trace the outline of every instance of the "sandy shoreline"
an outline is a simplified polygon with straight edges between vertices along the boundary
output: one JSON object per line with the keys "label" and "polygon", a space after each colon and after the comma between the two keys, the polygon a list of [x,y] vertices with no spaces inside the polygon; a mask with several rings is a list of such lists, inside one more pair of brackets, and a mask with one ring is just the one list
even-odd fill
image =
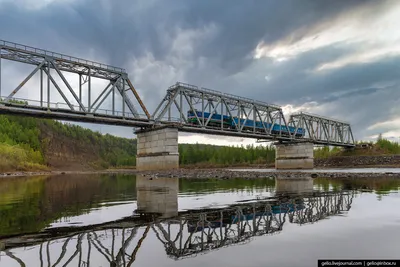
{"label": "sandy shoreline", "polygon": [[299,179],[323,177],[330,178],[368,178],[387,177],[400,178],[400,173],[386,172],[379,173],[365,172],[338,172],[332,171],[332,169],[328,172],[324,172],[323,169],[318,169],[318,173],[312,170],[308,171],[277,171],[271,170],[267,172],[252,170],[251,169],[247,170],[223,169],[186,169],[182,168],[177,170],[159,171],[138,171],[134,169],[116,169],[100,171],[53,171],[31,172],[14,172],[0,173],[0,177],[15,177],[38,176],[66,175],[117,174],[123,174],[142,175],[149,178],[164,177],[194,178],[199,179],[223,179],[242,178],[249,179],[266,178]]}

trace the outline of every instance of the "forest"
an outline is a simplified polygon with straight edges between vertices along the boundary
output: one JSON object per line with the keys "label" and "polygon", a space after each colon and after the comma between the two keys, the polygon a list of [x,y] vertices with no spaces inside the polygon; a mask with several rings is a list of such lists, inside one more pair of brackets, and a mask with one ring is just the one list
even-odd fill
{"label": "forest", "polygon": [[77,125],[61,123],[57,121],[24,117],[0,115],[0,171],[39,170],[44,170],[48,169],[47,163],[49,155],[60,151],[53,151],[55,145],[52,139],[63,140],[69,140],[65,146],[78,147],[88,150],[92,159],[96,159],[97,167],[102,168],[129,166],[134,166],[136,161],[136,140],[117,137],[108,134],[103,135],[98,132],[94,132]]}
{"label": "forest", "polygon": [[[134,167],[136,162],[136,139],[127,139],[92,131],[77,125],[50,120],[14,116],[0,115],[0,171],[50,170],[49,160],[55,154],[68,153],[65,148],[60,152],[57,142],[62,142],[67,149],[76,150],[74,156],[86,153],[85,157],[92,161],[90,166],[99,169],[113,168]],[[179,144],[180,166],[213,167],[261,165],[266,166],[273,166],[275,158],[275,150],[273,145],[253,146],[221,146],[198,144]],[[323,158],[341,155],[363,153],[386,154],[400,154],[400,144],[383,139],[381,135],[376,142],[369,142],[373,149],[368,152],[346,152],[339,148],[320,147],[314,150],[314,158]]]}
{"label": "forest", "polygon": [[266,146],[257,146],[249,145],[245,147],[243,146],[221,146],[197,144],[179,144],[180,164],[183,165],[196,165],[200,167],[230,166],[243,166],[256,164],[257,165],[274,164],[275,158],[275,150],[272,145]]}

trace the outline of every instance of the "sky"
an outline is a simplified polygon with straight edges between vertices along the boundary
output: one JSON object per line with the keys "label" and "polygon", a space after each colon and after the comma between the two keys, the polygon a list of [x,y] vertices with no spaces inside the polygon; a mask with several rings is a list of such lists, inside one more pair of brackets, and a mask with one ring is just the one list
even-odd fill
{"label": "sky", "polygon": [[[0,0],[0,39],[16,42],[125,68],[148,110],[152,113],[163,97],[167,88],[179,81],[280,105],[288,116],[291,112],[304,111],[351,122],[355,140],[373,140],[381,133],[384,137],[399,141],[400,137],[400,37],[398,26],[400,15],[400,1],[341,0],[337,1],[305,0],[247,0],[170,0]],[[252,143],[256,140],[203,135],[180,134],[179,142],[223,144],[233,145]],[[24,68],[11,64],[3,64],[2,88],[11,88],[23,79]],[[133,137],[132,129],[128,128],[81,124],[92,129],[125,137]]]}

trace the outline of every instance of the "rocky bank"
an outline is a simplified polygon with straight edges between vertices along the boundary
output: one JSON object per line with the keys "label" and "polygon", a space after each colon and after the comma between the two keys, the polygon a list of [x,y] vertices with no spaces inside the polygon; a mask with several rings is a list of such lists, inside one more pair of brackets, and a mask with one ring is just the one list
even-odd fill
{"label": "rocky bank", "polygon": [[314,159],[314,163],[315,167],[322,168],[339,168],[339,167],[343,168],[366,167],[383,166],[387,167],[392,166],[400,166],[400,155],[381,155],[377,156],[338,156],[322,159]]}
{"label": "rocky bank", "polygon": [[78,175],[101,174],[121,173],[123,174],[142,175],[149,178],[166,177],[174,177],[194,179],[227,179],[240,178],[249,179],[268,178],[291,179],[300,179],[324,177],[327,178],[371,178],[387,177],[400,178],[400,173],[385,172],[381,173],[361,172],[363,173],[343,172],[325,172],[321,171],[317,172],[311,170],[309,171],[277,171],[273,170],[267,171],[250,170],[252,169],[242,171],[225,169],[183,169],[164,171],[137,171],[133,169],[126,170],[89,171],[85,172],[79,171],[69,171],[63,172],[59,171],[45,172],[29,172],[7,173],[0,173],[0,177],[26,176],[74,174]]}

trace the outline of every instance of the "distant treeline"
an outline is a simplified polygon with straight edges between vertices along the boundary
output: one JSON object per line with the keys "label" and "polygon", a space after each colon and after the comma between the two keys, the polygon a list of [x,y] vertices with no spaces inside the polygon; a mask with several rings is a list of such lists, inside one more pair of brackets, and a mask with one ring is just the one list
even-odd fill
{"label": "distant treeline", "polygon": [[[75,156],[78,153],[86,154],[82,157],[92,160],[91,165],[97,168],[116,168],[136,165],[136,139],[119,138],[108,134],[104,135],[76,125],[50,120],[13,116],[0,115],[0,171],[37,170],[48,168],[49,155],[57,153],[68,153],[68,151],[60,151],[57,142],[63,142],[67,149],[74,149]],[[196,165],[202,167],[251,165],[256,164],[260,165],[265,164],[270,165],[274,163],[275,157],[275,149],[273,145],[263,146],[220,146],[197,144],[179,144],[180,165]],[[344,151],[340,148],[332,148],[326,147],[314,149],[314,158],[324,158],[339,155],[380,154],[400,154],[400,144],[388,141],[380,136],[376,142],[370,142],[371,150]]]}
{"label": "distant treeline", "polygon": [[228,166],[254,164],[263,164],[274,163],[275,157],[275,150],[273,146],[257,146],[249,145],[245,147],[225,146],[220,146],[197,144],[179,144],[180,164],[185,165],[191,165],[195,164],[203,166],[210,166],[221,165]]}

